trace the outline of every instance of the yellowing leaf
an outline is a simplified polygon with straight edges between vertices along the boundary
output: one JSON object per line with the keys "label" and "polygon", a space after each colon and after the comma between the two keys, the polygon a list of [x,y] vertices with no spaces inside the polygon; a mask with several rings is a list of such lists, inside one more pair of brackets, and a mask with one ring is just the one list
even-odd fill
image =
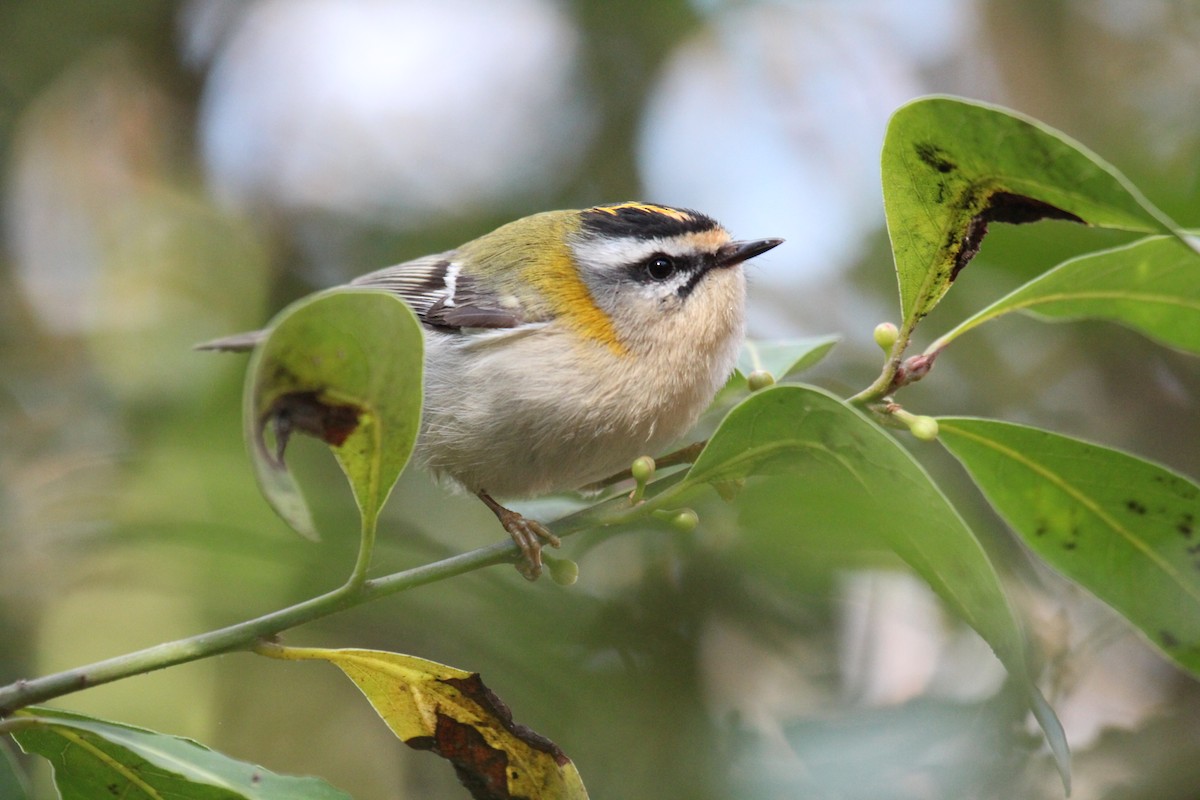
{"label": "yellowing leaf", "polygon": [[304,648],[261,645],[258,652],[271,657],[290,660],[324,660],[335,664],[355,683],[396,736],[415,749],[431,751],[452,762],[460,780],[476,800],[508,800],[512,798],[538,798],[546,800],[585,800],[588,796],[575,766],[556,744],[525,727],[514,722],[507,706],[473,673],[412,656],[372,650]]}

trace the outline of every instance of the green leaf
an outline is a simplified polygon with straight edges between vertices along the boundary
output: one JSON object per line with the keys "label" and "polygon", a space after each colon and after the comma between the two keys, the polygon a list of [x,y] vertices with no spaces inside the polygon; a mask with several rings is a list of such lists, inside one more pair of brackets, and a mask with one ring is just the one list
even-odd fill
{"label": "green leaf", "polygon": [[841,336],[828,335],[789,340],[765,341],[746,340],[739,355],[737,368],[744,377],[756,371],[770,372],[777,381],[810,368],[822,360],[840,340]]}
{"label": "green leaf", "polygon": [[14,758],[14,754],[5,740],[0,739],[0,798],[7,800],[26,800],[29,796],[29,789],[24,775]]}
{"label": "green leaf", "polygon": [[1029,671],[1024,636],[992,564],[970,529],[922,467],[891,437],[862,414],[826,392],[812,387],[789,385],[770,388],[754,394],[730,412],[684,479],[684,485],[713,484],[763,475],[789,476],[788,492],[808,513],[797,525],[818,526],[829,538],[872,529],[933,588],[946,604],[982,636],[1026,693],[1067,780],[1067,748],[1061,726],[1037,688]]}
{"label": "green leaf", "polygon": [[[364,530],[373,530],[379,512],[411,454],[419,428],[422,393],[423,338],[419,324],[407,306],[393,294],[374,290],[336,289],[301,300],[281,312],[271,324],[268,338],[256,348],[248,369],[244,416],[247,436],[260,485],[269,502],[294,529],[313,537],[316,532],[302,495],[283,463],[282,451],[291,432],[298,431],[318,437],[330,445],[349,480],[363,518]],[[263,430],[270,426],[275,433],[276,452],[269,453]]]}
{"label": "green leaf", "polygon": [[983,419],[940,418],[941,442],[961,461],[989,501],[1034,552],[1046,562],[1120,612],[1170,658],[1195,675],[1200,675],[1200,486],[1170,470],[1122,452],[1031,427]]}
{"label": "green leaf", "polygon": [[13,733],[24,752],[43,756],[53,764],[55,783],[63,800],[93,800],[112,797],[127,800],[337,800],[350,800],[349,796],[317,778],[281,776],[253,764],[237,761],[190,740],[89,717],[41,708],[22,712],[22,717],[39,719],[43,724]]}
{"label": "green leaf", "polygon": [[903,317],[908,325],[925,316],[938,302],[976,251],[989,222],[1024,223],[1046,218],[1071,220],[1094,226],[1178,235],[1178,226],[1146,200],[1127,179],[1089,150],[1049,126],[1004,109],[950,97],[932,97],[915,100],[896,111],[889,124],[881,157],[885,210],[898,276]]}
{"label": "green leaf", "polygon": [[1121,323],[1165,344],[1200,355],[1200,256],[1175,238],[1158,236],[1143,239],[1128,245],[1071,259],[1033,280],[966,320],[931,346],[929,352],[939,350],[959,335],[985,322],[1014,311],[1022,311],[1047,320],[1104,319]]}

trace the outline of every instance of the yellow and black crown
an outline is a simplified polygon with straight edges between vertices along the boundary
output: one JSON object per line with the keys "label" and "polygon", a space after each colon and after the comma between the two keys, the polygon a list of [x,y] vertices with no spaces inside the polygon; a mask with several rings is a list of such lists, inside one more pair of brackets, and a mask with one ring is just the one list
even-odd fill
{"label": "yellow and black crown", "polygon": [[623,202],[609,205],[596,206],[581,212],[581,222],[583,230],[604,237],[623,237],[644,239],[669,237],[678,235],[719,229],[720,225],[708,216],[696,211],[642,202]]}

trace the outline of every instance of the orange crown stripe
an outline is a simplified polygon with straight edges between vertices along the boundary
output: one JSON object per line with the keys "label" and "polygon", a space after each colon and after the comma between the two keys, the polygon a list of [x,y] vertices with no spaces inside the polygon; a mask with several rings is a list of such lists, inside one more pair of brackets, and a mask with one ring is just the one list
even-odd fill
{"label": "orange crown stripe", "polygon": [[664,216],[682,222],[692,219],[691,215],[677,209],[638,202],[626,202],[613,205],[593,207],[593,211],[608,213],[613,216],[617,216],[617,212],[623,209],[632,209]]}

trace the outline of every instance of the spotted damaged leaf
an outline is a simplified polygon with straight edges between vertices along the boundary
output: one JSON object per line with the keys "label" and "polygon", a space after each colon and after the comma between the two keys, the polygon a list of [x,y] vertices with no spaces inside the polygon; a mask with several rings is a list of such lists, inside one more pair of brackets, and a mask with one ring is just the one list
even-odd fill
{"label": "spotted damaged leaf", "polygon": [[[256,347],[246,376],[244,423],[258,480],[266,498],[285,521],[304,535],[315,537],[315,528],[304,500],[283,460],[290,437],[297,432],[313,436],[329,445],[350,482],[366,528],[373,529],[377,515],[410,456],[419,426],[422,392],[423,339],[419,325],[406,305],[392,294],[376,290],[338,289],[307,297],[284,310],[272,321],[265,339]],[[267,443],[268,431],[274,440],[273,447]]]}
{"label": "spotted damaged leaf", "polygon": [[584,800],[588,796],[575,766],[555,743],[513,720],[509,707],[483,683],[479,675],[411,656],[372,650],[301,648],[261,645],[259,653],[288,660],[324,660],[337,665],[358,687],[396,736],[414,749],[430,751],[451,762],[458,777],[475,800],[513,800],[521,798],[548,800]]}
{"label": "spotted damaged leaf", "polygon": [[1189,479],[1160,466],[1119,451],[1031,427],[984,419],[939,418],[940,441],[966,468],[990,502],[1032,550],[1046,562],[1120,612],[1168,656],[1195,675],[1200,675],[1200,486]]}
{"label": "spotted damaged leaf", "polygon": [[928,97],[899,108],[890,121],[883,148],[882,173],[886,219],[896,264],[904,320],[910,324],[924,317],[935,306],[977,252],[991,222],[1018,224],[1051,219],[1119,229],[1173,234],[1184,238],[1177,225],[1152,205],[1119,172],[1079,144],[1046,125],[1004,109],[948,97]]}

